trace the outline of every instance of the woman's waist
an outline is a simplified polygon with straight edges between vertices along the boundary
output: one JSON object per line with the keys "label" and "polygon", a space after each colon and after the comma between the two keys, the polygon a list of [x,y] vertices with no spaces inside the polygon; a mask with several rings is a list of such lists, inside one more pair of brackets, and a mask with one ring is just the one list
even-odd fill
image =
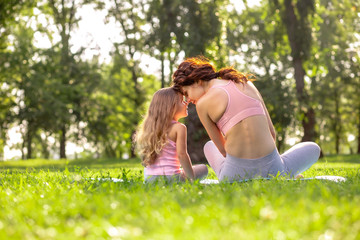
{"label": "woman's waist", "polygon": [[276,148],[274,148],[270,153],[264,156],[256,158],[243,158],[234,156],[228,153],[227,154],[225,161],[227,165],[232,166],[239,166],[249,168],[260,168],[271,165],[276,160],[280,160],[281,162],[281,158]]}
{"label": "woman's waist", "polygon": [[265,118],[258,116],[260,117],[252,117],[252,119],[246,119],[232,127],[227,133],[225,137],[225,151],[231,155],[236,157],[248,159],[253,159],[265,156],[273,151],[276,147],[275,142],[272,136],[267,122]]}
{"label": "woman's waist", "polygon": [[225,149],[226,153],[232,156],[243,159],[255,159],[264,157],[273,152],[276,147],[274,140],[270,137],[266,137],[254,139],[255,140],[249,139],[244,139],[239,136],[235,138],[229,137],[227,138],[225,144]]}

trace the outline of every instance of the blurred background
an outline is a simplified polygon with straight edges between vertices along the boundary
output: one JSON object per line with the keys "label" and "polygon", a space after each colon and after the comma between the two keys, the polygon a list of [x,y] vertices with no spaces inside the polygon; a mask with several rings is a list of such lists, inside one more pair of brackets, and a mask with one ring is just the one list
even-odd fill
{"label": "blurred background", "polygon": [[[324,154],[355,154],[360,152],[360,2],[355,0],[258,0],[254,1],[218,0],[107,0],[103,1],[87,0],[1,0],[0,5],[0,160],[40,158],[48,159],[99,158],[115,158],[124,159],[136,157],[132,141],[137,125],[141,122],[149,101],[156,90],[171,85],[171,74],[185,57],[204,55],[219,68],[230,65],[243,72],[256,74],[255,84],[262,94],[277,132],[277,145],[281,153],[299,141],[315,141],[320,145]],[[189,152],[194,162],[204,162],[202,148],[208,138],[196,115],[195,106],[189,108],[190,116],[184,121],[188,128],[188,138]]]}

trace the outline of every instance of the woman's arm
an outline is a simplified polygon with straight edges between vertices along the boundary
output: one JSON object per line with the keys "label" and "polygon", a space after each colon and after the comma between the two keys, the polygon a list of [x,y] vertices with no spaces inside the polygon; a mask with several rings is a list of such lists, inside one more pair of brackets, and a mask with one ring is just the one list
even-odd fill
{"label": "woman's arm", "polygon": [[193,170],[191,161],[187,151],[187,129],[185,125],[181,124],[176,124],[175,129],[176,127],[176,149],[178,157],[178,158],[187,178],[193,180],[195,179],[195,175]]}
{"label": "woman's arm", "polygon": [[207,112],[208,107],[204,101],[198,101],[196,108],[199,118],[202,124],[203,125],[212,141],[214,142],[221,154],[225,157],[226,157],[225,145],[225,141],[224,137],[214,122],[212,121]]}

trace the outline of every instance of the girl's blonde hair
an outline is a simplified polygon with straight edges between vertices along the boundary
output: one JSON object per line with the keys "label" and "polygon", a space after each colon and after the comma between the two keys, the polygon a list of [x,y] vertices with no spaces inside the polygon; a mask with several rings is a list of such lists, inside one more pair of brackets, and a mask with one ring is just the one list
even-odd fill
{"label": "girl's blonde hair", "polygon": [[176,113],[176,106],[181,100],[180,94],[175,91],[172,87],[168,88],[164,88],[159,90],[154,94],[149,107],[146,115],[143,121],[139,127],[135,138],[137,149],[142,159],[142,165],[147,166],[153,164],[162,149],[167,142],[168,129],[171,125],[171,121]]}

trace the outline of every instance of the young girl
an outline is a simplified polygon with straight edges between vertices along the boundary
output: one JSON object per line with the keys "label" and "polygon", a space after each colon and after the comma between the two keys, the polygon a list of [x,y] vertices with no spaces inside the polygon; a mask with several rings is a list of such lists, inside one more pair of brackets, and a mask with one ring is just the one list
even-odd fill
{"label": "young girl", "polygon": [[146,182],[151,182],[161,178],[165,178],[169,180],[181,181],[199,179],[206,177],[208,173],[207,166],[203,164],[192,166],[190,158],[187,151],[187,131],[186,126],[178,122],[179,119],[188,116],[187,108],[188,103],[183,100],[183,96],[172,88],[164,88],[159,90],[154,94],[146,116],[143,122],[140,126],[136,139],[138,149],[142,159],[142,163],[145,167],[144,174]]}

